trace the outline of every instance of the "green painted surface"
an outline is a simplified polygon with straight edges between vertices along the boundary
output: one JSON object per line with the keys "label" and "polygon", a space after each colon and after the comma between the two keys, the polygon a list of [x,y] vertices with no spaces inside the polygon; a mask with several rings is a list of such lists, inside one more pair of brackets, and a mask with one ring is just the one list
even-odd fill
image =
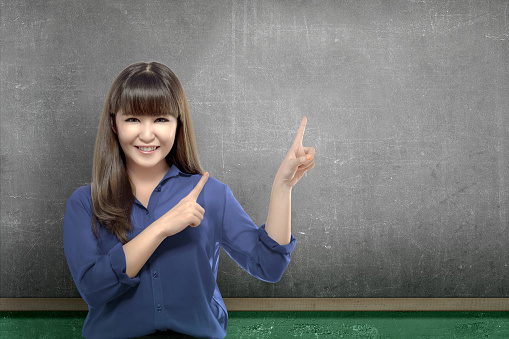
{"label": "green painted surface", "polygon": [[[509,312],[230,312],[230,317],[227,338],[337,338],[445,338],[449,339],[460,338],[509,338]],[[87,312],[0,312],[0,338],[81,338],[81,328]]]}
{"label": "green painted surface", "polygon": [[448,338],[509,338],[509,312],[231,312],[228,338],[371,338]]}

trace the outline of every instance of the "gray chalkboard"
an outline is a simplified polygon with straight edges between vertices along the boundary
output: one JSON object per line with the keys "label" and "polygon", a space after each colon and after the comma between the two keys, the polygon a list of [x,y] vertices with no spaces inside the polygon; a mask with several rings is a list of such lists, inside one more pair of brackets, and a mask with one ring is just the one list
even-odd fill
{"label": "gray chalkboard", "polygon": [[77,187],[90,183],[93,146],[100,112],[108,89],[116,75],[129,64],[139,61],[160,61],[172,68],[181,80],[189,98],[202,164],[215,178],[228,184],[257,225],[265,222],[272,179],[295,134],[302,115],[309,118],[303,144],[317,149],[316,166],[293,190],[293,233],[298,240],[290,265],[278,284],[266,284],[247,275],[223,252],[217,282],[225,297],[509,297],[509,121],[509,1],[418,1],[207,1],[0,1],[1,17],[1,156],[0,297],[78,297],[63,254],[62,224],[66,200]]}

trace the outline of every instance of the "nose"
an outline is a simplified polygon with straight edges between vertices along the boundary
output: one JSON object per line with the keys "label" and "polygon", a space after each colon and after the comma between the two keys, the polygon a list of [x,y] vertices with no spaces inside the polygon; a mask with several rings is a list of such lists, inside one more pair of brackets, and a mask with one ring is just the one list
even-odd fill
{"label": "nose", "polygon": [[155,136],[153,129],[153,124],[150,122],[146,122],[142,124],[142,126],[139,137],[140,141],[145,142],[143,143],[148,143],[154,140]]}

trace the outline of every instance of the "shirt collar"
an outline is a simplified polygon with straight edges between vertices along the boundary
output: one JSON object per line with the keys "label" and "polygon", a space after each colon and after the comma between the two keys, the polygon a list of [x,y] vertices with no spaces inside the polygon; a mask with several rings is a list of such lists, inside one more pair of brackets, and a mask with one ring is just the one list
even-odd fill
{"label": "shirt collar", "polygon": [[179,176],[177,175],[190,176],[192,175],[181,171],[176,165],[172,164],[170,168],[165,175],[161,181],[161,184],[168,180],[169,178]]}

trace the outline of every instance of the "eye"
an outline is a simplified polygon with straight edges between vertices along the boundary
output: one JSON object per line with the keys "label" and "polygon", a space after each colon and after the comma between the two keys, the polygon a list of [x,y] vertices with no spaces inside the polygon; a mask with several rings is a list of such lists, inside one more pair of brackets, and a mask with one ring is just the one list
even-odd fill
{"label": "eye", "polygon": [[124,121],[129,122],[136,122],[140,121],[136,118],[134,118],[130,117],[132,118],[128,118]]}
{"label": "eye", "polygon": [[158,118],[154,121],[157,122],[168,122],[170,121],[166,118],[161,117],[159,118]]}

